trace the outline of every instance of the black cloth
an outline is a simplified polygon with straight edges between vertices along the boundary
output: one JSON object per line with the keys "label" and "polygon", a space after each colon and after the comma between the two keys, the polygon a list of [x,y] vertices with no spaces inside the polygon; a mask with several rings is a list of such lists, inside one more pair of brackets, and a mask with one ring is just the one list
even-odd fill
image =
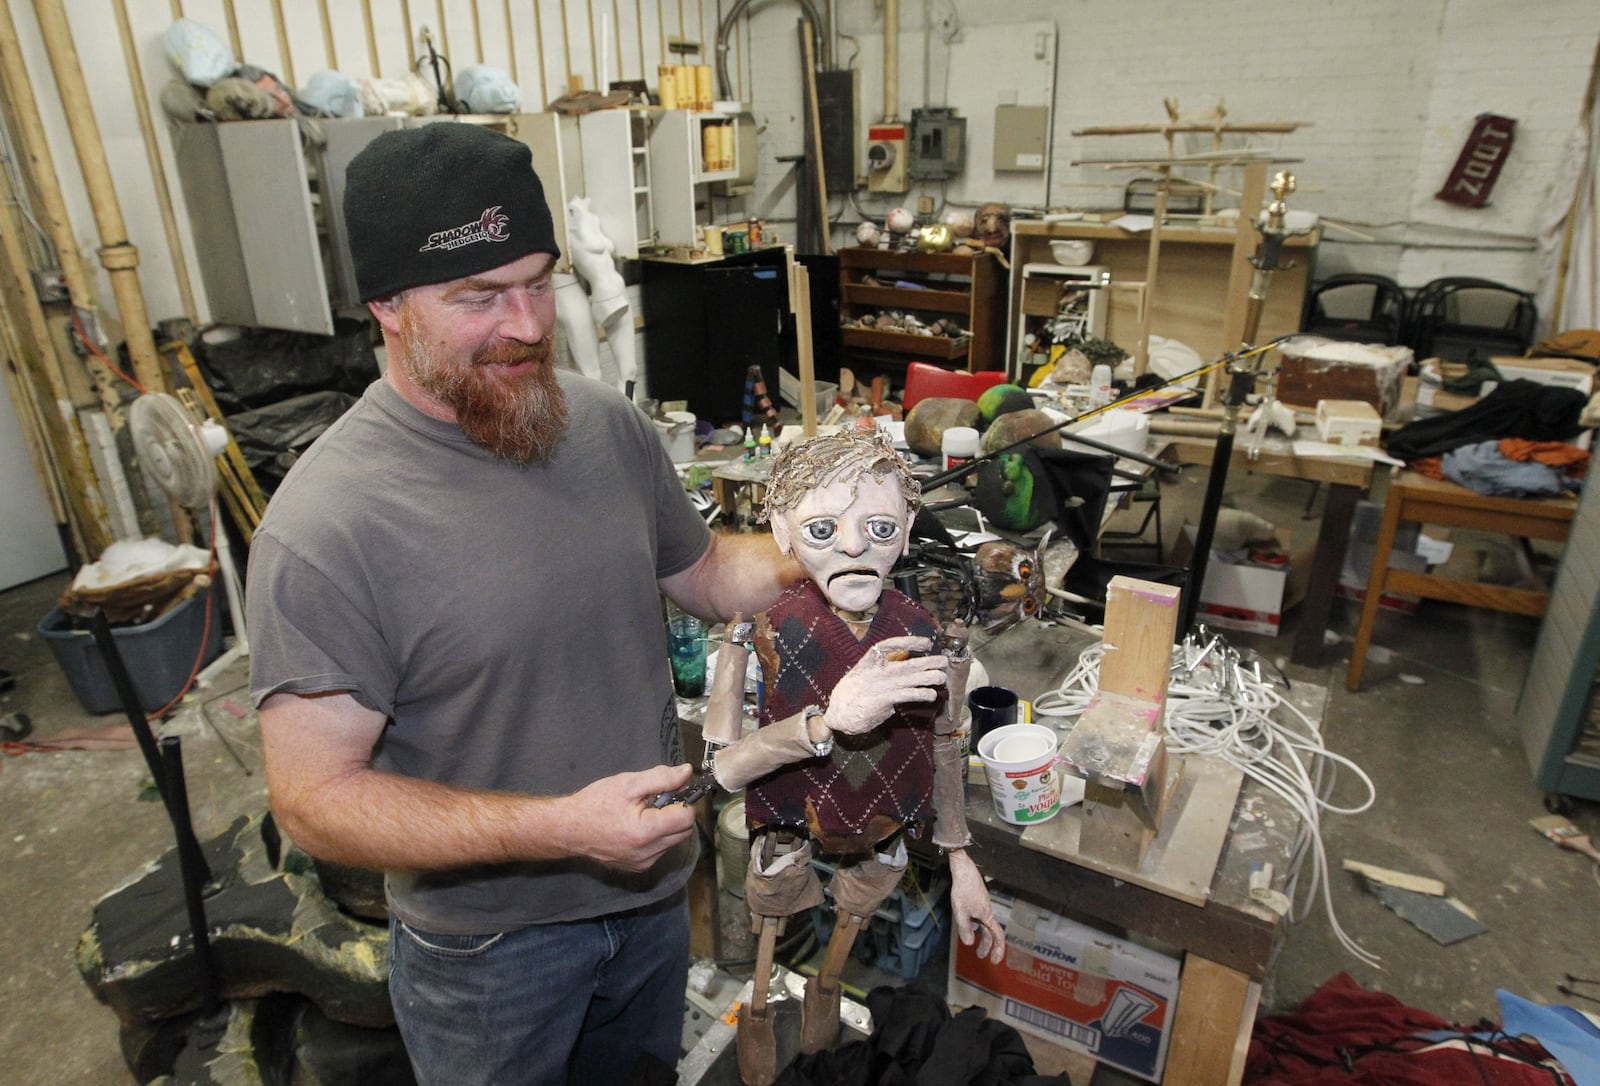
{"label": "black cloth", "polygon": [[1455,412],[1416,421],[1397,430],[1385,443],[1385,450],[1393,457],[1408,461],[1439,455],[1469,444],[1505,438],[1521,438],[1533,441],[1568,441],[1581,431],[1579,419],[1588,398],[1578,391],[1520,379],[1501,384],[1475,404]]}
{"label": "black cloth", "polygon": [[1067,1075],[1047,1076],[1037,1074],[1020,1034],[1011,1026],[988,1017],[981,1008],[967,1008],[952,1017],[943,999],[932,993],[913,987],[876,986],[865,999],[875,1027],[869,1039],[845,1043],[830,1051],[798,1056],[777,1078],[777,1086],[1073,1086]]}

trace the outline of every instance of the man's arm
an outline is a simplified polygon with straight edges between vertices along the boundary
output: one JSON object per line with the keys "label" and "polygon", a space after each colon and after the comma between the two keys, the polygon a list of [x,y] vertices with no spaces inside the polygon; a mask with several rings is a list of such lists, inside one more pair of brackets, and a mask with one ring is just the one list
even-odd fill
{"label": "man's arm", "polygon": [[[689,766],[661,767],[604,778],[569,796],[547,797],[461,789],[373,769],[369,759],[386,723],[383,715],[360,705],[347,693],[310,697],[281,693],[268,698],[259,710],[271,807],[276,819],[295,843],[316,857],[352,866],[383,870],[437,870],[477,864],[587,857],[604,865],[630,871],[644,871],[694,830],[694,812],[679,804],[655,810],[649,805],[657,794],[684,786],[690,775]],[[594,811],[607,811],[606,819],[595,819]]]}
{"label": "man's arm", "polygon": [[803,575],[803,571],[793,559],[780,553],[770,533],[731,534],[713,532],[709,546],[697,562],[687,569],[660,580],[661,590],[682,608],[708,621],[724,621],[737,612],[753,614],[767,609],[786,586]]}

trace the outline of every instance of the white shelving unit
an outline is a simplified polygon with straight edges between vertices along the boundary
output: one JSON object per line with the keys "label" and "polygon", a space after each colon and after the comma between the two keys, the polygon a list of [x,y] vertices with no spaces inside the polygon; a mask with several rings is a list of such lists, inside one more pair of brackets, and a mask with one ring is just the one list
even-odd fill
{"label": "white shelving unit", "polygon": [[579,117],[583,164],[583,189],[606,235],[613,242],[618,258],[637,259],[641,250],[650,248],[658,241],[652,196],[651,144],[649,113],[638,108],[596,110]]}
{"label": "white shelving unit", "polygon": [[[696,213],[698,199],[697,186],[715,181],[730,181],[739,178],[739,118],[722,113],[670,110],[653,113],[648,139],[652,186],[651,196],[657,242],[663,245],[695,245],[701,224]],[[731,147],[724,169],[708,168],[706,142],[707,130],[727,133],[726,143]]]}
{"label": "white shelving unit", "polygon": [[1008,357],[1007,372],[1011,380],[1021,380],[1023,366],[1046,362],[1046,357],[1034,357],[1027,343],[1027,335],[1038,333],[1053,324],[1072,325],[1072,330],[1086,336],[1105,337],[1111,277],[1109,268],[1102,265],[1071,266],[1045,262],[1030,262],[1023,266],[1021,272],[1021,292]]}

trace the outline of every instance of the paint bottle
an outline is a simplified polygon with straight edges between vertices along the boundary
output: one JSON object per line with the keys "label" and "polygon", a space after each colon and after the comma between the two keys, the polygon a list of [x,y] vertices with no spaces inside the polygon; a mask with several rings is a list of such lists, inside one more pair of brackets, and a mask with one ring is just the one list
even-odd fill
{"label": "paint bottle", "polygon": [[755,460],[757,449],[757,442],[752,425],[745,428],[743,441],[744,459],[747,463]]}
{"label": "paint bottle", "polygon": [[758,453],[760,457],[765,458],[770,457],[772,452],[772,436],[769,428],[767,424],[763,424],[758,441]]}
{"label": "paint bottle", "polygon": [[762,244],[762,227],[759,219],[752,218],[748,221],[747,230],[747,243],[750,251],[754,251],[760,248]]}
{"label": "paint bottle", "polygon": [[965,427],[951,427],[944,430],[941,443],[945,471],[962,466],[970,462],[978,454],[979,442],[979,434],[975,428]]}
{"label": "paint bottle", "polygon": [[1100,407],[1109,404],[1115,397],[1115,391],[1112,385],[1112,372],[1110,366],[1102,363],[1093,367],[1090,382],[1090,407]]}

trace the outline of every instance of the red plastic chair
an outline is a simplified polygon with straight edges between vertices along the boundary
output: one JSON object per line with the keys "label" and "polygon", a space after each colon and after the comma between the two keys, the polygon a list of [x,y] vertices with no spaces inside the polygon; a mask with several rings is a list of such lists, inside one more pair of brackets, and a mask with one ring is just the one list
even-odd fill
{"label": "red plastic chair", "polygon": [[996,385],[1006,383],[1007,377],[1003,370],[972,372],[949,370],[939,366],[918,361],[912,361],[907,364],[902,406],[908,413],[920,400],[932,397],[955,398],[977,401],[983,392]]}

